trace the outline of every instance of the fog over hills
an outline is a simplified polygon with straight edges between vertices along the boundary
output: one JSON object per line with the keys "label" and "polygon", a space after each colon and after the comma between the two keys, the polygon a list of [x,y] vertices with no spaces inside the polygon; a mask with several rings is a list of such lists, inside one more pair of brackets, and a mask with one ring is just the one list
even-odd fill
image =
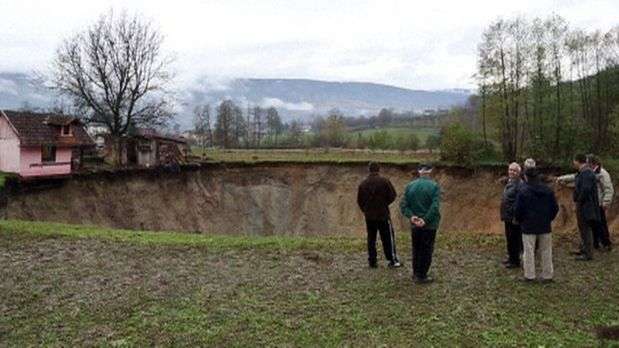
{"label": "fog over hills", "polygon": [[[447,108],[451,106],[463,104],[472,91],[459,89],[434,91],[415,90],[374,83],[352,82],[332,82],[302,79],[238,79],[220,80],[202,78],[193,83],[189,83],[178,91],[179,105],[176,121],[185,128],[191,127],[192,111],[195,106],[202,103],[209,103],[214,107],[220,100],[231,99],[244,108],[248,106],[276,107],[285,121],[293,119],[309,120],[316,115],[326,115],[332,108],[339,108],[346,116],[376,115],[381,108],[392,108],[397,111],[402,111]],[[56,99],[50,91],[33,83],[28,75],[17,73],[0,73],[0,109],[15,109],[27,106],[33,108],[47,108],[53,106]]]}
{"label": "fog over hills", "polygon": [[312,115],[323,115],[333,108],[337,108],[348,116],[371,115],[377,114],[381,108],[391,108],[401,111],[447,108],[451,106],[463,104],[472,91],[460,89],[456,90],[432,91],[414,90],[374,83],[352,82],[332,82],[302,79],[236,79],[221,83],[214,83],[204,79],[188,90],[188,103],[193,104],[216,101],[229,98],[246,105],[275,106],[286,119],[295,118],[301,118],[306,119]]}

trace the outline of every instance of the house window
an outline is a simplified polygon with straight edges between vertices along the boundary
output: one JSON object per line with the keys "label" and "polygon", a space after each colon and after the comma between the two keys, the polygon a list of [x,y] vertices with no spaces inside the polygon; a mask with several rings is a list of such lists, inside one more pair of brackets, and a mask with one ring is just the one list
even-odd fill
{"label": "house window", "polygon": [[62,128],[61,133],[62,136],[70,136],[71,134],[71,127],[70,125],[66,125],[61,127]]}
{"label": "house window", "polygon": [[56,146],[45,145],[43,146],[42,147],[42,161],[43,163],[48,162],[56,162]]}

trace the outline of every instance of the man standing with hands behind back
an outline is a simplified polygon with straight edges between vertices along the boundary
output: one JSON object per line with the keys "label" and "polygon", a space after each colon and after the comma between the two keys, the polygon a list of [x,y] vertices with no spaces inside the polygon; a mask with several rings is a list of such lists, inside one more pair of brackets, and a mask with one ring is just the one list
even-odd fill
{"label": "man standing with hands behind back", "polygon": [[419,178],[413,181],[406,186],[404,194],[400,203],[400,209],[402,214],[410,220],[412,233],[412,248],[413,280],[421,284],[429,283],[433,281],[432,277],[428,277],[428,271],[431,265],[436,234],[440,220],[440,189],[438,184],[430,178],[432,171],[432,166],[428,165],[422,165],[418,170]]}

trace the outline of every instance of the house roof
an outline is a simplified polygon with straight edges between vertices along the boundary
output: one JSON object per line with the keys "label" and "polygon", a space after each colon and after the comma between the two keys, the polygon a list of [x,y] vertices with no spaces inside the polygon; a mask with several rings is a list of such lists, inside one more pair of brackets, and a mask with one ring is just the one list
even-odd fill
{"label": "house roof", "polygon": [[[90,136],[86,132],[81,121],[76,118],[71,116],[47,113],[20,112],[14,111],[2,111],[2,113],[7,119],[17,133],[21,146],[36,146],[45,145],[68,146],[76,146],[93,145],[94,143]],[[73,125],[72,130],[72,136],[61,136],[59,127],[68,125]]]}

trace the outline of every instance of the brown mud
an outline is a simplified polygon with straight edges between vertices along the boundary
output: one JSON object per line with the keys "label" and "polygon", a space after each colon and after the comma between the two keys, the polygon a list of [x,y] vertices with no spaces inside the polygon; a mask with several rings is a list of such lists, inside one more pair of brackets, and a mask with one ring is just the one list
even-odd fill
{"label": "brown mud", "polygon": [[[365,234],[364,219],[356,204],[357,185],[368,174],[364,164],[340,164],[264,163],[260,164],[216,164],[184,168],[180,172],[150,171],[141,170],[80,175],[65,180],[14,184],[6,197],[5,216],[10,219],[38,220],[92,225],[141,230],[167,230],[232,234],[281,235],[341,235],[360,236]],[[503,225],[499,218],[499,206],[503,185],[499,180],[503,175],[503,168],[470,169],[447,167],[435,168],[434,176],[442,188],[441,231],[502,233]],[[413,177],[413,167],[405,165],[384,165],[381,173],[391,179],[398,192],[398,199],[391,206],[391,212],[398,231],[408,231],[408,223],[400,216],[398,204],[403,188]],[[568,232],[576,229],[576,225],[570,189],[552,185],[558,196],[561,211],[554,224],[555,230]],[[619,228],[618,210],[615,206],[609,215],[611,230]]]}

